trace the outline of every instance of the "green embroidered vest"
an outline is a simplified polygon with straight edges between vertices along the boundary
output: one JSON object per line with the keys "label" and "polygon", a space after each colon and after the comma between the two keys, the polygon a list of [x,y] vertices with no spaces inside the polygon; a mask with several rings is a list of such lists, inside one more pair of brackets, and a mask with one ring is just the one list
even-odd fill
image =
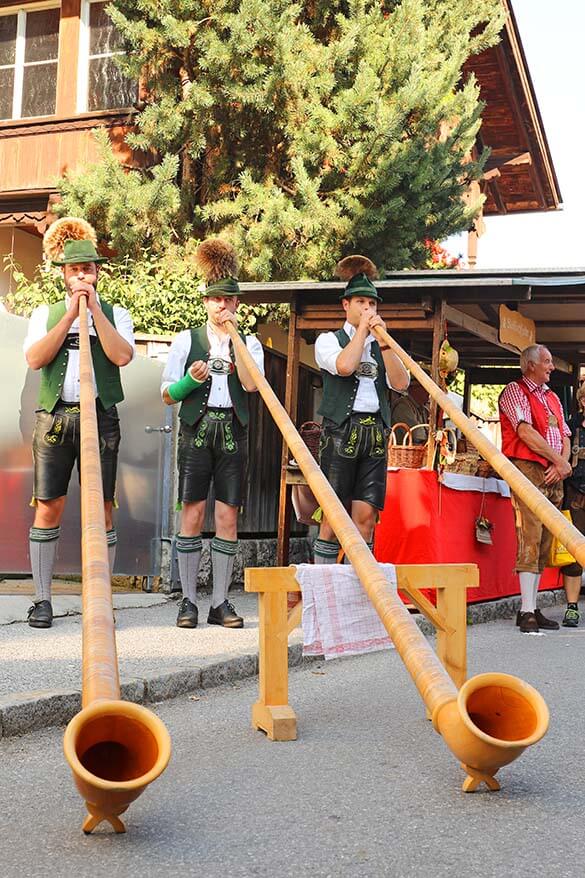
{"label": "green embroidered vest", "polygon": [[[179,413],[180,419],[191,426],[196,425],[206,411],[212,384],[211,375],[203,384],[196,388],[182,402]],[[242,426],[247,426],[249,420],[248,395],[241,383],[235,368],[228,376],[228,388],[236,417]],[[185,374],[192,363],[198,360],[204,360],[208,358],[210,348],[206,323],[204,325],[191,330],[191,348],[185,364]],[[241,335],[244,341],[246,336]]]}
{"label": "green embroidered vest", "polygon": [[[108,359],[97,336],[91,347],[91,352],[99,400],[105,410],[123,400],[124,396],[121,383],[119,368]],[[61,396],[69,354],[65,341],[54,359],[42,368],[38,402],[39,408],[52,412]],[[66,313],[66,305],[64,301],[50,305],[47,321],[47,333],[54,327]],[[111,324],[115,326],[112,306],[101,300],[100,304],[105,315]]]}
{"label": "green embroidered vest", "polygon": [[[352,412],[359,385],[359,379],[355,374],[348,376],[333,375],[325,370],[321,370],[323,381],[323,395],[319,413],[339,426],[345,422]],[[381,417],[386,427],[391,427],[391,419],[386,380],[386,372],[381,352],[378,344],[375,340],[371,345],[371,354],[378,367],[378,374],[374,382],[379,402]],[[334,333],[342,349],[349,344],[350,338],[343,328]]]}

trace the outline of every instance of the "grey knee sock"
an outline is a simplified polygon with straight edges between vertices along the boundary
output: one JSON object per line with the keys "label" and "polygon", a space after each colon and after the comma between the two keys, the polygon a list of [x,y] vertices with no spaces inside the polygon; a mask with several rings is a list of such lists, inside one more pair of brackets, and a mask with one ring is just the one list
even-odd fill
{"label": "grey knee sock", "polygon": [[213,587],[211,604],[213,608],[220,606],[227,598],[233,570],[235,556],[237,551],[238,541],[233,541],[220,538],[216,536],[212,539],[211,546],[211,553],[213,576]]}
{"label": "grey knee sock", "polygon": [[337,563],[337,558],[340,548],[340,544],[336,541],[328,541],[318,537],[313,543],[314,561],[315,564],[333,564]]}
{"label": "grey knee sock", "polygon": [[195,606],[197,602],[197,580],[202,550],[202,540],[200,535],[194,536],[183,536],[179,534],[176,539],[179,571],[181,582],[183,597],[189,599]]}
{"label": "grey knee sock", "polygon": [[43,528],[31,527],[29,534],[29,545],[32,574],[36,590],[35,601],[51,600],[51,589],[54,563],[60,532],[60,526],[53,528]]}
{"label": "grey knee sock", "polygon": [[112,578],[116,554],[117,540],[117,533],[115,527],[110,530],[106,531],[106,535],[108,552],[109,566],[110,576]]}

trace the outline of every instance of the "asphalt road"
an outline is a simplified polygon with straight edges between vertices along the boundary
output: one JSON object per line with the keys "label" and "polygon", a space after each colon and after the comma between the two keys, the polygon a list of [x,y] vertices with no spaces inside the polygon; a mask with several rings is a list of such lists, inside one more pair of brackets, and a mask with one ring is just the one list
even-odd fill
{"label": "asphalt road", "polygon": [[497,670],[516,673],[539,688],[550,706],[552,721],[548,737],[499,773],[501,792],[461,794],[462,771],[425,718],[419,698],[395,651],[307,666],[291,672],[290,700],[299,718],[299,741],[274,744],[249,727],[250,708],[256,694],[256,680],[161,704],[155,708],[171,732],[174,750],[169,770],[128,810],[126,836],[115,836],[104,830],[86,838],[79,830],[84,811],[61,752],[62,732],[57,729],[0,742],[0,874],[8,878],[132,876],[270,876],[304,878],[368,878],[372,876],[556,876],[582,876],[585,790],[583,692],[585,628],[535,637],[518,634],[509,621],[470,628],[470,672]]}

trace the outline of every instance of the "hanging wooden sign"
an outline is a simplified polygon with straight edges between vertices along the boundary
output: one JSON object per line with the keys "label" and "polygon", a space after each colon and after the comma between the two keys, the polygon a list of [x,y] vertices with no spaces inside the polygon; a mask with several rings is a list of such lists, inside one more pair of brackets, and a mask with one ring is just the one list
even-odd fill
{"label": "hanging wooden sign", "polygon": [[499,309],[499,339],[502,344],[510,344],[516,347],[521,351],[536,342],[536,333],[534,321],[513,310],[502,304]]}

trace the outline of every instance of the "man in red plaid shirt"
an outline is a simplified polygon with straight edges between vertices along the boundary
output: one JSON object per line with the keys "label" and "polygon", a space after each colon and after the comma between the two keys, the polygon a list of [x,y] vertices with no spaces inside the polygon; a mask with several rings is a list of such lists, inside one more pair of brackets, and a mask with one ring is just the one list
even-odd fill
{"label": "man in red plaid shirt", "polygon": [[[570,430],[566,423],[559,397],[546,385],[554,368],[551,353],[542,345],[531,345],[522,352],[520,359],[521,379],[508,385],[501,394],[499,402],[503,452],[557,509],[561,507],[563,496],[563,480],[573,472],[569,463],[570,447]],[[517,550],[516,569],[519,575],[522,601],[517,623],[523,633],[533,633],[543,629],[559,629],[558,623],[545,617],[536,606],[536,597],[541,573],[547,565],[553,537],[530,509],[514,494],[513,501],[516,513]]]}

